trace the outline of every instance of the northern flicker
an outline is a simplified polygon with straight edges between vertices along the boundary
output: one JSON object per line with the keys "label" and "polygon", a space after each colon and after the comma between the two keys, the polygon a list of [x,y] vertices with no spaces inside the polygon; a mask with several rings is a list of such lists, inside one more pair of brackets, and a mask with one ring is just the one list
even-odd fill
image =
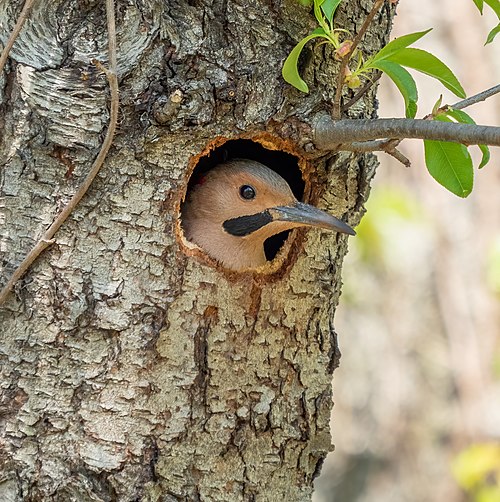
{"label": "northern flicker", "polygon": [[272,235],[297,227],[304,226],[318,227],[354,235],[354,230],[345,223],[325,212],[310,205],[297,201],[286,181],[277,173],[259,162],[245,159],[236,159],[217,166],[211,170],[192,187],[182,208],[182,223],[186,238],[197,245],[226,268],[236,271],[241,271],[256,268],[265,264],[264,241]]}

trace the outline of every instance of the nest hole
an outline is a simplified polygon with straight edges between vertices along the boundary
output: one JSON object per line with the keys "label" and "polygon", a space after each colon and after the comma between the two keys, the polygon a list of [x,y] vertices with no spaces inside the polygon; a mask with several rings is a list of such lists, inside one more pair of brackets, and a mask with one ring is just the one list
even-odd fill
{"label": "nest hole", "polygon": [[[278,150],[268,149],[258,142],[246,139],[237,139],[227,141],[209,152],[207,155],[200,157],[191,175],[187,189],[187,193],[201,176],[220,164],[233,159],[248,159],[260,162],[276,172],[286,180],[295,196],[299,200],[303,200],[305,185],[299,165],[299,158],[293,154]],[[290,231],[285,231],[269,238],[265,241],[264,248],[267,260],[270,261],[274,259],[289,235]]]}

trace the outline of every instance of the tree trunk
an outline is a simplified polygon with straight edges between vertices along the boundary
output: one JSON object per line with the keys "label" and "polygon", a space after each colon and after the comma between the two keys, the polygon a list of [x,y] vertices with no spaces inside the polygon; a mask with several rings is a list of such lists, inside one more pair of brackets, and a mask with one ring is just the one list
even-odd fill
{"label": "tree trunk", "polygon": [[[118,134],[100,174],[50,246],[17,285],[0,311],[1,411],[0,500],[114,501],[201,500],[210,501],[270,500],[309,501],[312,484],[331,445],[329,422],[332,403],[331,378],[339,357],[332,318],[340,295],[340,268],[348,246],[345,235],[315,231],[294,231],[266,272],[238,274],[226,272],[184,240],[178,212],[190,177],[199,159],[218,146],[219,155],[277,151],[293,155],[305,181],[304,199],[357,224],[376,164],[372,156],[339,155],[315,158],[301,125],[332,102],[337,65],[329,48],[311,49],[301,65],[312,92],[305,96],[283,83],[280,66],[294,44],[314,26],[313,14],[293,0],[145,0],[138,2],[119,0],[116,5],[121,106]],[[91,60],[107,61],[106,13],[103,1],[38,0],[14,47],[7,70],[0,78],[2,194],[2,279],[4,283],[84,179],[107,128],[107,81]],[[346,2],[337,17],[339,26],[356,32],[372,3],[361,0]],[[364,44],[374,50],[387,38],[392,11],[382,10]],[[1,39],[4,44],[23,3],[0,0]],[[354,117],[374,116],[373,94],[350,114]],[[225,140],[247,139],[234,145],[224,152]]]}

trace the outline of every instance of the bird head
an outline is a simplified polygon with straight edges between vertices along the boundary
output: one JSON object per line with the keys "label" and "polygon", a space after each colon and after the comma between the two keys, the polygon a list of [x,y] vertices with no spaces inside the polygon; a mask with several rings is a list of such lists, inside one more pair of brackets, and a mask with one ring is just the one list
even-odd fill
{"label": "bird head", "polygon": [[264,241],[271,236],[296,227],[309,226],[324,228],[354,235],[356,234],[348,225],[327,213],[312,206],[297,201],[288,184],[278,173],[255,161],[236,159],[217,166],[211,170],[192,187],[182,208],[182,220],[185,233],[188,240],[195,243],[212,257],[231,270],[241,271],[258,267],[265,264]]}

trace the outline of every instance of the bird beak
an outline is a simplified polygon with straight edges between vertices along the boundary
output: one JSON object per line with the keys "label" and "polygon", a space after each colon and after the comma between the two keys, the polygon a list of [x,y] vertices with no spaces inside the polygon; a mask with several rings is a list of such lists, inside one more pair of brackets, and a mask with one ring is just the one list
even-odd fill
{"label": "bird beak", "polygon": [[332,230],[351,235],[356,235],[356,233],[349,225],[327,213],[311,205],[300,202],[296,202],[293,206],[280,206],[270,209],[269,212],[273,218],[273,221],[281,221],[297,223],[301,225],[318,227]]}

